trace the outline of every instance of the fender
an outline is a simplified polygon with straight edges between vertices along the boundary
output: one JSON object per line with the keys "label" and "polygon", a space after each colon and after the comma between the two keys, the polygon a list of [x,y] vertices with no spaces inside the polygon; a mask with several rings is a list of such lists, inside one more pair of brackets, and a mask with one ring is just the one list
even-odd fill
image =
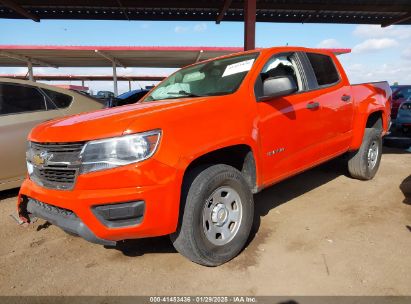
{"label": "fender", "polygon": [[388,129],[388,125],[386,111],[385,107],[380,106],[373,109],[372,112],[369,112],[368,109],[361,109],[364,107],[359,107],[356,113],[353,124],[353,138],[350,147],[350,151],[359,149],[362,143],[368,119],[373,113],[380,112],[382,113],[383,131],[384,135]]}
{"label": "fender", "polygon": [[205,150],[198,151],[194,154],[182,155],[178,163],[178,169],[185,172],[190,165],[196,160],[205,155],[215,152],[222,149],[229,148],[237,146],[245,146],[249,147],[254,157],[255,166],[256,174],[256,186],[260,185],[261,181],[261,172],[259,162],[260,160],[257,153],[257,144],[251,140],[247,140],[243,138],[241,139],[235,139],[223,142],[215,143],[211,146],[208,146]]}

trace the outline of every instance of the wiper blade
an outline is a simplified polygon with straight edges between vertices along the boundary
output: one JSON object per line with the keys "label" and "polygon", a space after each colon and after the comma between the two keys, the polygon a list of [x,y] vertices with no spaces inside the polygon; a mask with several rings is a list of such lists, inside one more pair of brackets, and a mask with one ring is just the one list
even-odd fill
{"label": "wiper blade", "polygon": [[233,93],[229,91],[221,91],[219,92],[215,92],[209,93],[203,96],[212,96],[227,95]]}
{"label": "wiper blade", "polygon": [[175,95],[181,95],[187,97],[201,97],[203,96],[187,92],[183,90],[182,90],[178,92],[169,92],[166,94]]}

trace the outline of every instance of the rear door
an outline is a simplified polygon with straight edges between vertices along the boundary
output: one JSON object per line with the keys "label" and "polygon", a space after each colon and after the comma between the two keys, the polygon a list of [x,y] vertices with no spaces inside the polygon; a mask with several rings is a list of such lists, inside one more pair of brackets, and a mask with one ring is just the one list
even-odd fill
{"label": "rear door", "polygon": [[1,166],[0,175],[0,188],[7,188],[5,184],[23,179],[26,173],[25,153],[26,149],[27,135],[34,126],[46,120],[61,116],[62,112],[51,105],[48,99],[38,88],[25,85],[9,83],[0,83],[0,141],[1,145],[0,154],[0,162]]}
{"label": "rear door", "polygon": [[344,76],[340,74],[336,65],[332,57],[327,55],[307,52],[305,56],[306,67],[307,73],[311,73],[314,80],[310,89],[313,99],[321,106],[321,131],[323,136],[320,142],[317,143],[321,145],[321,152],[325,158],[339,153],[348,147],[352,134],[353,112],[354,110],[353,99],[351,95],[351,88]]}

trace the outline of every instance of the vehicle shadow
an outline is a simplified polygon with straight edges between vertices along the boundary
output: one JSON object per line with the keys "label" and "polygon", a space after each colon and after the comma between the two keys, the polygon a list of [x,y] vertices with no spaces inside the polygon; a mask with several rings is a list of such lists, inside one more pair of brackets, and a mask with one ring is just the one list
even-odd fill
{"label": "vehicle shadow", "polygon": [[383,149],[383,153],[395,154],[410,153],[411,151],[411,132],[406,134],[393,130],[391,133],[383,138],[383,143],[384,147]]}
{"label": "vehicle shadow", "polygon": [[15,197],[18,195],[19,191],[20,188],[13,188],[15,189],[10,189],[2,191],[0,191],[0,201],[10,198]]}
{"label": "vehicle shadow", "polygon": [[385,154],[411,154],[411,150],[407,150],[407,147],[391,147],[383,146],[382,153]]}
{"label": "vehicle shadow", "polygon": [[251,233],[247,243],[247,247],[253,240],[260,227],[262,217],[266,216],[270,211],[287,202],[327,183],[342,175],[348,176],[348,171],[346,163],[346,156],[341,156],[341,157],[331,160],[319,166],[292,177],[270,187],[257,194],[254,196],[255,208],[254,221]]}
{"label": "vehicle shadow", "polygon": [[[312,169],[281,182],[266,189],[254,196],[255,206],[255,210],[253,227],[245,248],[253,241],[260,227],[261,218],[265,216],[273,209],[330,181],[342,175],[349,175],[346,166],[346,159],[342,156]],[[113,249],[122,252],[125,256],[132,257],[141,256],[145,254],[156,253],[174,253],[176,252],[168,236],[162,237],[127,240],[120,242],[114,247],[105,247],[108,249]]]}
{"label": "vehicle shadow", "polygon": [[411,175],[408,176],[408,177],[403,180],[399,187],[401,191],[402,191],[404,195],[404,199],[403,203],[409,205],[411,205]]}
{"label": "vehicle shadow", "polygon": [[175,253],[177,252],[174,248],[170,240],[169,236],[164,236],[162,237],[147,238],[139,239],[125,240],[117,243],[116,247],[111,247],[105,246],[105,248],[110,249],[114,249],[120,251],[124,255],[129,257],[133,257],[142,256],[145,254],[156,253]]}

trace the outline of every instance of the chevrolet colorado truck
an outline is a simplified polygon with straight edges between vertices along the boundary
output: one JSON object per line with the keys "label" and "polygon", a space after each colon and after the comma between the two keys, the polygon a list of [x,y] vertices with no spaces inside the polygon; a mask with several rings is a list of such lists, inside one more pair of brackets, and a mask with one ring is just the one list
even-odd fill
{"label": "chevrolet colorado truck", "polygon": [[163,81],[136,104],[101,110],[46,122],[34,128],[28,138],[27,159],[28,175],[21,188],[18,199],[18,210],[21,221],[29,222],[34,217],[42,218],[70,233],[78,235],[91,242],[111,246],[122,240],[169,235],[175,248],[190,260],[203,265],[216,266],[226,262],[238,255],[247,242],[253,222],[253,194],[282,180],[340,155],[347,154],[347,166],[352,177],[364,180],[372,179],[377,172],[381,158],[382,140],[390,122],[391,89],[386,82],[350,85],[342,66],[334,55],[329,52],[297,47],[278,47],[234,54],[195,64],[179,70]]}

